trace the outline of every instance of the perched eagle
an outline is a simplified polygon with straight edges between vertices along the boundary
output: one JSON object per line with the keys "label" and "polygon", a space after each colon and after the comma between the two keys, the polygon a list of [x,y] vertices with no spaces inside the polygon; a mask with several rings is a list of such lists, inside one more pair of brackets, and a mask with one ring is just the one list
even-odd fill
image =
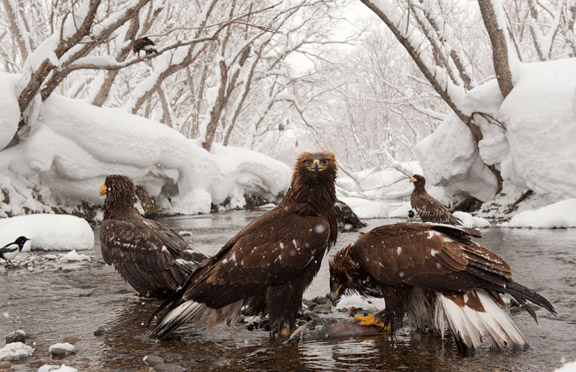
{"label": "perched eagle", "polygon": [[0,257],[6,261],[6,265],[12,265],[11,260],[15,258],[23,249],[26,242],[31,240],[23,236],[19,236],[14,242],[6,244],[4,247],[0,248]]}
{"label": "perched eagle", "polygon": [[145,51],[146,55],[150,55],[154,53],[158,54],[158,52],[154,47],[155,44],[152,41],[152,40],[147,37],[142,37],[144,38],[137,39],[133,42],[132,47],[133,52],[138,54],[138,56],[141,50]]}
{"label": "perched eagle", "polygon": [[334,205],[336,213],[338,225],[338,229],[345,231],[357,231],[361,228],[366,226],[366,223],[360,220],[360,219],[352,209],[351,207],[342,201],[337,199],[335,205]]}
{"label": "perched eagle", "polygon": [[374,316],[374,321],[391,327],[392,331],[402,326],[405,315],[413,326],[419,329],[430,328],[442,333],[446,320],[460,350],[467,353],[480,346],[483,339],[499,349],[525,349],[528,345],[516,326],[501,308],[504,304],[499,294],[506,293],[513,297],[536,319],[536,315],[528,300],[543,307],[552,313],[556,313],[549,301],[535,292],[513,281],[510,266],[496,254],[472,241],[465,231],[455,226],[423,223],[400,223],[378,227],[361,236],[354,244],[340,250],[330,262],[330,298],[335,302],[344,293],[355,292],[368,296],[385,298],[386,308]]}
{"label": "perched eagle", "polygon": [[[462,226],[462,222],[454,216],[437,200],[427,193],[425,187],[426,181],[423,176],[416,174],[410,178],[410,182],[414,184],[414,189],[411,195],[410,200],[412,208],[417,212],[423,222],[429,222],[452,225],[458,226]],[[479,230],[471,228],[463,228],[474,237],[482,238],[482,234]]]}
{"label": "perched eagle", "polygon": [[188,244],[175,232],[154,221],[142,217],[134,206],[136,199],[136,188],[133,181],[128,177],[120,175],[110,175],[106,179],[100,190],[101,195],[106,195],[104,206],[104,216],[100,233],[100,239],[102,255],[107,264],[112,264],[128,283],[142,295],[159,298],[166,298],[173,294],[178,288],[182,286],[188,276],[206,256],[190,248]]}
{"label": "perched eagle", "polygon": [[335,156],[329,152],[315,153],[303,153],[298,157],[294,170],[290,187],[282,201],[277,207],[253,221],[228,241],[216,255],[202,264],[188,279],[183,289],[159,308],[156,313],[168,306],[168,310],[152,333],[153,337],[163,338],[188,320],[205,323],[209,326],[223,321],[234,322],[243,306],[248,314],[268,314],[273,332],[280,332],[286,324],[293,331],[297,314],[301,307],[303,293],[319,270],[323,256],[336,240],[338,232],[334,204],[336,200],[334,183],[337,171]]}

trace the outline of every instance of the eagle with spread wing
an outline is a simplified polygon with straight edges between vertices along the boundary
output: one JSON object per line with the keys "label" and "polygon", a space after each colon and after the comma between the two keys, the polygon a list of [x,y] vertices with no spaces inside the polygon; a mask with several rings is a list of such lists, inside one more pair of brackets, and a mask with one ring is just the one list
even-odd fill
{"label": "eagle with spread wing", "polygon": [[[437,200],[427,193],[425,187],[426,181],[423,176],[416,174],[410,178],[410,182],[414,184],[414,189],[410,197],[411,206],[418,214],[423,222],[429,222],[459,226],[462,226],[462,222],[448,210]],[[475,237],[481,238],[482,234],[479,230],[472,228],[466,228],[462,228]]]}
{"label": "eagle with spread wing", "polygon": [[282,201],[276,208],[259,217],[244,228],[225,244],[215,256],[205,262],[190,276],[182,289],[158,309],[156,313],[168,306],[167,312],[153,331],[151,336],[161,338],[167,336],[186,321],[204,322],[209,326],[225,321],[233,324],[243,306],[248,314],[267,314],[273,331],[280,332],[286,324],[291,332],[294,328],[297,314],[301,307],[303,293],[318,271],[325,253],[335,243],[338,231],[334,206],[335,200],[335,182],[337,167],[334,155],[329,152],[301,153],[295,165],[290,187]]}
{"label": "eagle with spread wing", "polygon": [[536,320],[536,314],[529,301],[541,306],[555,315],[554,307],[544,297],[513,280],[510,266],[500,256],[472,241],[466,231],[454,226],[422,223],[402,223],[378,227],[359,237],[357,241],[336,253],[330,264],[330,297],[335,303],[343,293],[355,292],[368,296],[385,298],[386,308],[372,317],[360,318],[366,324],[378,323],[383,326],[390,326],[393,331],[403,326],[405,314],[412,325],[420,329],[431,328],[443,334],[446,320],[460,350],[464,352],[472,351],[481,345],[483,339],[500,349],[523,349],[529,346],[516,326],[501,308],[504,304],[500,296],[501,292],[509,294]]}
{"label": "eagle with spread wing", "polygon": [[104,217],[101,225],[100,236],[101,251],[105,262],[114,266],[122,276],[140,295],[161,298],[167,298],[183,285],[189,275],[206,256],[190,248],[186,241],[174,231],[152,220],[147,219],[141,216],[134,205],[136,201],[136,188],[134,183],[129,177],[121,175],[109,175],[100,189],[100,195],[107,195],[104,204]]}

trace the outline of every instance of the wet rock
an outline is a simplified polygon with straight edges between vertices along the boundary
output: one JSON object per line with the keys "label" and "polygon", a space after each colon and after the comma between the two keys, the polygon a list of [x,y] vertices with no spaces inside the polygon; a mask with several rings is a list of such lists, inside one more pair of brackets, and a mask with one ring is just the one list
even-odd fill
{"label": "wet rock", "polygon": [[26,341],[27,337],[26,333],[22,330],[17,330],[15,331],[10,333],[5,337],[6,343],[7,344],[15,342],[19,342],[23,343]]}
{"label": "wet rock", "polygon": [[187,369],[183,367],[176,364],[172,364],[170,363],[168,364],[161,364],[154,366],[154,371],[159,372],[185,372],[188,370]]}
{"label": "wet rock", "polygon": [[99,326],[94,332],[94,336],[101,336],[107,334],[111,332],[111,330],[109,327],[105,326]]}
{"label": "wet rock", "polygon": [[315,298],[311,301],[317,304],[329,304],[330,302],[330,301],[327,297],[323,296],[319,296]]}
{"label": "wet rock", "polygon": [[8,361],[0,361],[0,370],[7,370],[11,367],[12,363]]}
{"label": "wet rock", "polygon": [[24,359],[30,357],[35,349],[20,342],[14,342],[5,345],[0,351],[0,361],[16,361]]}
{"label": "wet rock", "polygon": [[157,365],[162,364],[164,363],[164,359],[158,356],[152,355],[146,355],[143,359],[144,363],[154,366]]}
{"label": "wet rock", "polygon": [[314,312],[317,313],[326,314],[331,313],[332,309],[332,308],[331,304],[327,303],[323,304],[321,304],[317,305],[314,309]]}
{"label": "wet rock", "polygon": [[63,357],[76,353],[77,350],[75,346],[71,344],[67,343],[59,343],[52,345],[49,348],[49,352],[53,355],[51,356]]}

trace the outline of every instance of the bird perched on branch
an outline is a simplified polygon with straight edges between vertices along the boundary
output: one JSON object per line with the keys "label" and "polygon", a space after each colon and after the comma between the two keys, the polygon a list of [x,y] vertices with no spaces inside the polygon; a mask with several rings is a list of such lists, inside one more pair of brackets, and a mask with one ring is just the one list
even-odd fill
{"label": "bird perched on branch", "polygon": [[11,260],[15,258],[22,250],[24,247],[26,242],[30,240],[24,236],[20,236],[13,242],[6,245],[0,249],[0,257],[6,261],[6,265],[13,265]]}
{"label": "bird perched on branch", "polygon": [[473,236],[480,238],[482,237],[482,233],[476,229],[463,227],[461,221],[450,213],[440,202],[427,193],[425,187],[426,181],[423,176],[416,174],[410,178],[410,182],[414,184],[414,189],[411,195],[410,200],[412,208],[417,212],[423,222],[429,222],[453,225],[462,227]]}
{"label": "bird perched on branch", "polygon": [[285,324],[291,332],[295,327],[296,316],[301,307],[303,293],[319,270],[323,256],[336,240],[338,232],[334,204],[336,200],[334,183],[337,171],[335,156],[329,152],[315,153],[302,153],[296,161],[290,187],[282,201],[278,206],[255,220],[230,239],[214,257],[206,261],[190,276],[182,289],[158,309],[157,313],[167,306],[167,312],[153,331],[151,336],[161,338],[167,336],[186,321],[191,320],[211,325],[225,321],[234,324],[242,307],[247,307],[242,311],[252,315],[267,314],[274,333],[281,332]]}
{"label": "bird perched on branch", "polygon": [[461,352],[470,352],[482,345],[482,340],[488,341],[492,346],[502,350],[527,348],[528,344],[514,323],[502,309],[504,303],[499,294],[511,294],[536,321],[536,314],[529,302],[537,304],[556,315],[554,308],[547,299],[513,280],[510,266],[496,254],[471,240],[469,234],[460,228],[447,225],[419,223],[402,223],[378,227],[359,237],[357,241],[336,253],[330,264],[330,299],[336,303],[342,294],[354,292],[373,297],[384,297],[386,308],[373,316],[357,317],[366,325],[376,324],[391,327],[393,332],[402,326],[406,314],[411,324],[420,329],[433,329],[443,334],[446,322]]}
{"label": "bird perched on branch", "polygon": [[150,55],[154,53],[158,54],[158,51],[154,48],[155,44],[152,41],[152,40],[147,37],[142,37],[144,38],[136,39],[133,43],[132,48],[133,52],[138,54],[137,55],[139,56],[140,51],[145,51],[146,55]]}
{"label": "bird perched on branch", "polygon": [[188,276],[206,256],[190,248],[186,241],[174,231],[152,220],[142,217],[134,206],[136,199],[136,188],[134,182],[128,177],[121,175],[109,175],[100,189],[100,195],[106,195],[104,206],[104,216],[101,227],[100,236],[101,250],[105,262],[114,266],[122,276],[140,295],[161,298],[168,297],[183,285]]}

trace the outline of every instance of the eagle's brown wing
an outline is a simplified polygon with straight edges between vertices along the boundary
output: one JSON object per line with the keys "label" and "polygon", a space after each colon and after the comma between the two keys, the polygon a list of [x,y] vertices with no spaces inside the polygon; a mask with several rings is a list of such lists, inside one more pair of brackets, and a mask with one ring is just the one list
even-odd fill
{"label": "eagle's brown wing", "polygon": [[407,223],[403,224],[386,225],[372,230],[359,238],[350,253],[354,261],[358,263],[359,267],[379,282],[386,285],[406,284],[425,289],[444,292],[464,292],[475,288],[487,281],[499,285],[504,285],[511,277],[511,268],[498,255],[468,239],[463,230],[444,225],[438,226],[427,224]]}
{"label": "eagle's brown wing", "polygon": [[306,216],[296,213],[297,208],[281,206],[269,212],[248,225],[227,243],[219,253],[205,263],[201,269],[197,270],[189,280],[184,298],[204,303],[213,308],[218,308],[261,292],[270,286],[280,285],[300,278],[302,271],[312,265],[316,266],[315,274],[327,249],[330,235],[330,224],[324,219],[317,216]]}
{"label": "eagle's brown wing", "polygon": [[100,238],[102,254],[106,263],[114,265],[121,275],[138,291],[143,295],[162,297],[169,295],[179,287],[183,285],[187,277],[206,256],[191,249],[183,239],[173,231],[153,221],[144,219],[132,219],[130,220],[104,220],[101,227]]}
{"label": "eagle's brown wing", "polygon": [[459,225],[461,224],[460,220],[455,217],[437,200],[426,193],[418,193],[414,192],[411,196],[411,204],[421,218],[423,222],[429,222],[455,225]]}

